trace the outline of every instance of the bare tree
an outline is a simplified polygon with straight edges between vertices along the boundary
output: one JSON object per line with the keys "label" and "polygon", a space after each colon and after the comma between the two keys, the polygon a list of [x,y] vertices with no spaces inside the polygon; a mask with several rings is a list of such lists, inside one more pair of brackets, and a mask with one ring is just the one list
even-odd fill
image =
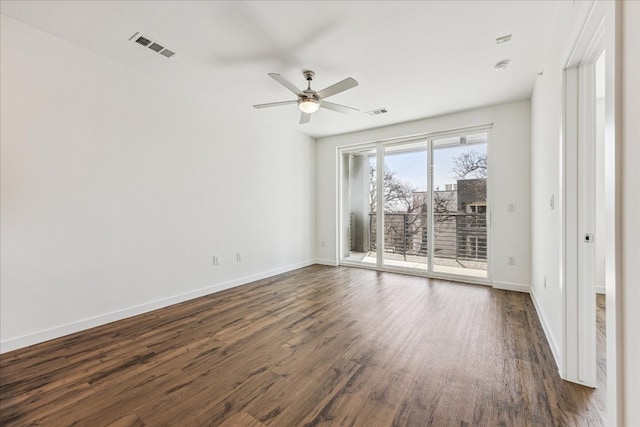
{"label": "bare tree", "polygon": [[461,154],[453,159],[453,165],[452,172],[461,179],[486,179],[487,167],[487,157],[486,153],[481,153],[473,149],[472,149]]}
{"label": "bare tree", "polygon": [[[414,249],[414,237],[425,230],[426,221],[427,201],[424,192],[420,192],[412,184],[397,177],[394,172],[385,166],[383,174],[384,189],[383,187],[384,212],[388,215],[385,222],[385,246],[392,249],[397,253],[402,253],[406,259],[407,253],[415,250],[420,251],[420,242],[415,243],[418,247]],[[371,213],[375,213],[377,206],[376,199],[377,189],[376,166],[370,163],[370,172],[369,179],[370,185],[369,204]]]}
{"label": "bare tree", "polygon": [[[392,170],[385,166],[383,179],[384,185],[383,193],[384,209],[386,213],[415,213],[422,212],[426,207],[426,202],[423,197],[415,197],[419,192],[411,183],[398,178]],[[370,212],[376,212],[376,200],[377,188],[376,169],[375,165],[371,164],[369,176],[370,189],[369,198]]]}
{"label": "bare tree", "polygon": [[448,192],[450,195],[450,192],[434,191],[433,204],[434,222],[442,222],[447,221],[447,214],[455,213],[456,207],[454,203],[455,199],[452,197],[448,197]]}

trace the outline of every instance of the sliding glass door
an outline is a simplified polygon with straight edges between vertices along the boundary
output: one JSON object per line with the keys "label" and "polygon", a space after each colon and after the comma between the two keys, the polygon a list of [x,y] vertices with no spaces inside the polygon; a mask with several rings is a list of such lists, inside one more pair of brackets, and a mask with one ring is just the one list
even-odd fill
{"label": "sliding glass door", "polygon": [[487,279],[488,240],[487,215],[487,153],[488,133],[485,131],[399,142],[379,143],[355,149],[346,149],[341,152],[341,259],[342,264],[367,266],[381,269],[423,273],[436,276],[463,276]]}
{"label": "sliding glass door", "polygon": [[423,141],[417,142],[384,146],[384,166],[383,175],[384,191],[381,196],[384,208],[383,265],[428,271],[429,192],[428,161],[428,141]]}
{"label": "sliding glass door", "polygon": [[432,140],[433,164],[433,242],[434,254],[432,268],[434,272],[448,274],[487,278],[488,235],[487,230],[487,133],[479,133]]}

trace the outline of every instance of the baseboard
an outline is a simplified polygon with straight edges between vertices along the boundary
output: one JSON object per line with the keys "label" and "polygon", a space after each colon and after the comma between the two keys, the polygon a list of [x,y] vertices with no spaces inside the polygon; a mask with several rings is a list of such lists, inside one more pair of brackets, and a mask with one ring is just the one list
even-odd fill
{"label": "baseboard", "polygon": [[515,291],[519,292],[530,293],[530,288],[528,285],[520,284],[505,282],[500,282],[494,281],[493,283],[492,281],[493,288],[503,290]]}
{"label": "baseboard", "polygon": [[529,292],[535,309],[539,320],[542,326],[543,331],[551,349],[557,367],[561,377],[562,377],[562,373],[561,354],[560,349],[557,344],[543,315],[535,296],[535,292]]}
{"label": "baseboard", "polygon": [[216,284],[181,294],[157,300],[74,322],[11,339],[0,341],[0,354],[33,345],[106,324],[159,309],[242,285],[315,264],[317,261],[310,260],[263,272]]}
{"label": "baseboard", "polygon": [[606,288],[603,284],[602,286],[596,286],[595,289],[596,293],[599,294],[606,294]]}
{"label": "baseboard", "polygon": [[339,264],[338,262],[334,260],[320,259],[316,259],[315,262],[317,264],[331,266],[338,266]]}

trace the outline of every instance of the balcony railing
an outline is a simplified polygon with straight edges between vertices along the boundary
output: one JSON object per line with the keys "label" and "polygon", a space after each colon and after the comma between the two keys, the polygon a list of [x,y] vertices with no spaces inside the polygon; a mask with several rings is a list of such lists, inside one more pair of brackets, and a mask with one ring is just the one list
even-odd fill
{"label": "balcony railing", "polygon": [[[434,240],[433,245],[434,257],[459,260],[486,261],[487,257],[487,237],[486,214],[441,213],[443,214],[434,214]],[[385,213],[384,238],[384,252],[403,255],[405,260],[407,256],[428,256],[428,218],[426,214],[399,213]],[[376,213],[369,213],[369,251],[376,251],[377,217]]]}

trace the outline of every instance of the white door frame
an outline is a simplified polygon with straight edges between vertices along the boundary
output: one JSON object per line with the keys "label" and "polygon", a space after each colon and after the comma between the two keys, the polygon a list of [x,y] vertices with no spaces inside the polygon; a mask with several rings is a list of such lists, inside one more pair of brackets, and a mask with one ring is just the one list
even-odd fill
{"label": "white door frame", "polygon": [[606,249],[607,406],[608,425],[619,426],[619,402],[617,398],[620,375],[617,362],[618,323],[616,266],[619,261],[616,257],[617,239],[618,184],[616,174],[619,153],[616,137],[617,124],[616,107],[620,92],[616,67],[620,60],[617,49],[617,42],[619,6],[614,2],[595,2],[570,52],[566,55],[563,90],[564,99],[563,126],[561,145],[560,199],[561,219],[561,284],[563,291],[563,314],[562,365],[560,369],[561,378],[581,384],[595,386],[595,283],[584,278],[590,274],[591,266],[585,262],[591,255],[593,244],[583,241],[591,225],[591,212],[584,213],[585,207],[594,206],[590,197],[595,192],[592,169],[595,158],[592,110],[593,65],[601,52],[605,50],[605,153],[604,164],[606,204],[605,236],[594,236],[605,239]]}
{"label": "white door frame", "polygon": [[564,305],[564,343],[562,375],[564,379],[591,387],[596,387],[596,340],[595,267],[595,239],[605,236],[595,236],[595,100],[595,63],[604,48],[603,42],[604,17],[600,17],[594,32],[589,34],[590,42],[573,57],[564,72],[564,133],[561,156],[562,160],[562,189],[561,198],[562,238]]}

